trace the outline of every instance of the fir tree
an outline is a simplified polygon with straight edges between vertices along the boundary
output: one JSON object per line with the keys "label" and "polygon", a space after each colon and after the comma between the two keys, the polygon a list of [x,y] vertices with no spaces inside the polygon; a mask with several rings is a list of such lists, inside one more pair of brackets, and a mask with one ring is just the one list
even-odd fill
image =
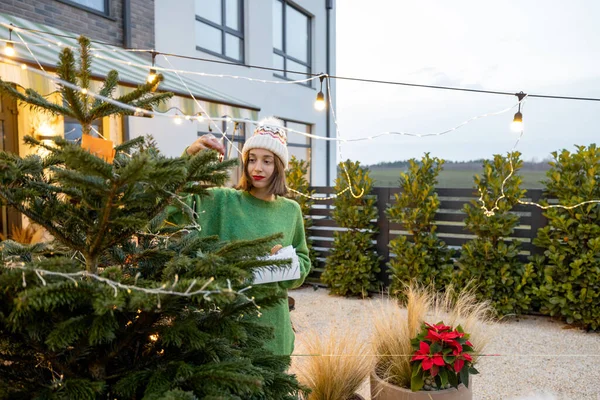
{"label": "fir tree", "polygon": [[[294,399],[300,389],[295,377],[285,374],[291,359],[270,354],[261,344],[272,335],[272,329],[259,324],[260,307],[267,307],[281,300],[281,295],[267,285],[248,289],[253,270],[268,263],[257,258],[269,252],[268,238],[250,242],[220,243],[217,238],[199,238],[197,225],[175,226],[165,223],[170,204],[192,214],[181,199],[182,193],[205,194],[207,186],[224,184],[231,162],[219,163],[215,152],[205,151],[193,157],[167,158],[142,137],[116,147],[112,164],[61,138],[52,146],[45,146],[50,153],[46,158],[0,153],[0,198],[52,233],[54,244],[21,245],[11,241],[3,242],[0,281],[0,399]],[[49,104],[31,89],[24,95],[2,82],[4,90],[32,106],[79,119],[86,135],[93,120],[107,115],[130,113],[99,101],[86,102],[80,94],[63,87],[64,105]],[[69,48],[60,53],[59,76],[71,83],[89,84],[89,42],[83,38],[79,71]],[[151,87],[147,83],[119,101],[148,109],[171,94],[150,94]],[[111,72],[101,91],[104,96],[111,94],[117,79],[116,72]],[[34,147],[42,144],[29,136],[25,141]]]}

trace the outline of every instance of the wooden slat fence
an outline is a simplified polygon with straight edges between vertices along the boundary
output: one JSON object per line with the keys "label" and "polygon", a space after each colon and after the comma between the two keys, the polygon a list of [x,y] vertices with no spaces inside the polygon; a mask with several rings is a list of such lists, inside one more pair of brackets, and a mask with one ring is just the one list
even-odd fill
{"label": "wooden slat fence", "polygon": [[[465,204],[478,198],[478,194],[471,189],[452,189],[438,188],[436,190],[441,202],[436,218],[438,237],[451,247],[459,250],[463,244],[476,237],[466,229],[464,222],[466,215],[462,210]],[[313,224],[309,231],[309,236],[318,255],[318,263],[314,266],[309,281],[315,283],[320,282],[320,276],[324,269],[325,258],[329,255],[333,244],[334,231],[345,230],[338,227],[331,215],[333,200],[329,199],[315,202],[310,214]],[[374,224],[379,228],[374,240],[378,254],[383,257],[379,279],[386,286],[389,282],[387,263],[391,256],[388,245],[389,241],[400,235],[409,235],[400,224],[390,222],[386,217],[385,210],[395,202],[395,194],[401,193],[399,188],[390,188],[376,187],[371,194],[377,198],[378,217]],[[533,239],[537,236],[537,230],[546,225],[546,221],[539,207],[518,205],[511,211],[519,216],[519,223],[512,237],[506,238],[507,242],[515,239],[522,242],[522,248],[521,257],[525,260],[527,256],[541,251],[532,244]],[[538,202],[542,197],[543,190],[538,189],[528,190],[524,200]],[[330,187],[313,187],[317,196],[327,197],[332,195],[336,192]]]}

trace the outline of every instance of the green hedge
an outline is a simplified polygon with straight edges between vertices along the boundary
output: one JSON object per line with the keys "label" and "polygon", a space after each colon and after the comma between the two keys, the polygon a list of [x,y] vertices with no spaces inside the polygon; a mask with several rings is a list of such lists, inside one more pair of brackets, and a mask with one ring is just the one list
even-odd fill
{"label": "green hedge", "polygon": [[465,224],[467,229],[478,237],[462,245],[461,255],[457,262],[458,269],[454,279],[455,286],[462,288],[472,283],[476,285],[476,293],[480,300],[489,300],[499,315],[520,314],[530,309],[534,287],[535,272],[531,266],[524,266],[518,257],[521,246],[519,241],[506,239],[514,234],[515,229],[519,223],[519,216],[511,212],[513,208],[524,195],[526,191],[520,188],[522,180],[518,173],[522,165],[519,152],[513,152],[506,158],[501,155],[495,155],[493,160],[485,160],[483,164],[483,174],[474,176],[475,189],[480,196],[479,200],[473,200],[462,209],[466,214]]}
{"label": "green hedge", "polygon": [[[541,304],[541,311],[549,315],[562,317],[566,322],[597,330],[600,326],[600,207],[597,202],[570,209],[560,208],[549,208],[544,214],[548,221],[548,225],[538,231],[534,244],[544,249],[544,256],[534,258],[533,263],[542,273],[543,279],[537,291]],[[546,182],[547,198],[558,199],[560,205],[571,206],[593,199],[600,199],[600,150],[593,144],[588,147],[578,145],[576,154],[566,150],[552,153],[551,169],[547,173],[548,180]]]}
{"label": "green hedge", "polygon": [[[321,277],[322,281],[329,286],[331,293],[341,295],[356,295],[367,296],[369,292],[378,289],[376,273],[380,271],[379,264],[380,258],[377,254],[373,243],[376,227],[371,221],[377,218],[376,199],[369,195],[373,187],[373,182],[369,175],[369,171],[361,167],[359,162],[347,161],[340,165],[340,171],[336,180],[334,190],[339,194],[333,202],[334,208],[332,215],[338,226],[346,230],[334,232],[334,243],[330,254],[326,259],[325,270]],[[348,176],[352,190],[344,190],[349,187]],[[359,194],[364,190],[363,196],[354,196]]]}
{"label": "green hedge", "polygon": [[453,251],[447,247],[445,243],[436,236],[437,227],[434,223],[436,213],[440,205],[440,201],[434,190],[438,175],[445,160],[431,158],[427,152],[420,163],[413,159],[409,160],[409,171],[400,174],[400,185],[401,193],[395,195],[395,203],[386,210],[386,214],[391,222],[399,223],[411,236],[400,235],[389,242],[390,251],[395,254],[388,264],[390,268],[390,293],[394,295],[402,293],[405,284],[413,281],[425,285],[432,285],[441,290],[451,281],[454,268],[452,264]]}

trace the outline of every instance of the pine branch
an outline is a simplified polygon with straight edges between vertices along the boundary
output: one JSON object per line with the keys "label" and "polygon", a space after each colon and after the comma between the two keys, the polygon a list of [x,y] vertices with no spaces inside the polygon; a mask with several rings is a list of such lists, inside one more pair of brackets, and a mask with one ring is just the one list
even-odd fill
{"label": "pine branch", "polygon": [[27,89],[24,95],[11,84],[0,79],[0,92],[8,95],[20,101],[29,105],[33,110],[50,112],[54,114],[61,114],[69,116],[73,116],[70,110],[57,104],[50,102],[43,97],[38,93],[32,89]]}
{"label": "pine branch", "polygon": [[95,233],[95,237],[89,246],[89,250],[85,254],[89,255],[91,258],[89,265],[88,272],[95,273],[96,271],[96,267],[95,263],[99,254],[103,249],[100,248],[101,243],[105,237],[106,231],[109,225],[109,218],[112,211],[113,205],[118,188],[118,184],[113,183],[109,192],[106,198],[106,202],[102,210],[99,227]]}
{"label": "pine branch", "polygon": [[90,51],[90,40],[83,36],[79,36],[78,41],[80,46],[79,69],[77,75],[78,79],[79,77],[80,87],[88,89],[89,87],[91,74]]}
{"label": "pine branch", "polygon": [[[172,92],[166,92],[152,95],[146,99],[140,100],[136,98],[125,102],[122,98],[116,99],[116,100],[134,107],[147,110],[152,110],[152,108],[159,105],[173,96]],[[121,108],[111,103],[105,102],[90,110],[90,114],[97,118],[108,116],[117,113],[127,115],[133,115],[135,112],[131,110]]]}
{"label": "pine branch", "polygon": [[[98,94],[104,97],[112,98],[113,93],[118,85],[118,80],[119,76],[117,70],[111,70],[108,74],[103,85]],[[93,109],[97,108],[103,101],[99,98],[96,98],[91,107],[90,112],[93,113]]]}
{"label": "pine branch", "polygon": [[11,196],[9,192],[5,191],[3,187],[0,186],[0,196],[8,202],[14,208],[32,220],[41,225],[51,234],[57,239],[76,250],[82,251],[83,247],[68,239],[59,229],[54,226],[53,222],[46,219],[29,208],[25,207],[22,203],[17,201]]}
{"label": "pine branch", "polygon": [[[77,72],[73,51],[69,48],[64,48],[60,56],[57,66],[57,73],[59,78],[72,84],[79,86],[77,80]],[[69,106],[71,112],[78,121],[86,121],[86,114],[83,108],[83,106],[78,96],[78,92],[66,86],[61,86],[61,91],[63,98]]]}

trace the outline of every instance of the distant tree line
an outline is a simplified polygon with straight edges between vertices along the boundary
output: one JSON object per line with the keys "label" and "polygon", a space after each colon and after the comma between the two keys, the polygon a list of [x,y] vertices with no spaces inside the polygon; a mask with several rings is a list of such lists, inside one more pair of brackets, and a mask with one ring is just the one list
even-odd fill
{"label": "distant tree line", "polygon": [[[446,160],[444,166],[444,170],[455,170],[476,171],[481,169],[484,159],[473,159],[475,160],[461,161],[456,161]],[[398,161],[382,162],[367,166],[370,170],[393,169],[407,169],[409,166],[409,160],[400,160]],[[547,171],[550,167],[548,163],[550,159],[539,161],[535,158],[530,161],[523,161],[521,171]]]}

